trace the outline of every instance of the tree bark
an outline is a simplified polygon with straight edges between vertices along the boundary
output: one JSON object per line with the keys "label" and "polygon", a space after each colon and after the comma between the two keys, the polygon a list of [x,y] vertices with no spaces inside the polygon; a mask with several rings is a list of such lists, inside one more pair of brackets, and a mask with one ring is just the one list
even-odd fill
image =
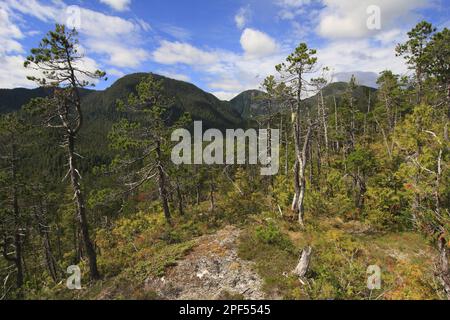
{"label": "tree bark", "polygon": [[323,126],[325,143],[325,147],[328,157],[329,143],[328,130],[327,117],[325,104],[324,99],[323,92],[321,89],[320,93],[320,97],[321,101],[320,100],[321,108],[322,124]]}
{"label": "tree bark", "polygon": [[[339,131],[338,118],[337,107],[337,103],[336,98],[337,97],[333,96],[334,101],[335,113],[335,125],[336,137],[337,135],[338,137]],[[336,151],[339,152],[340,147],[339,138],[337,137],[336,142]]]}
{"label": "tree bark", "polygon": [[211,180],[210,187],[210,210],[212,213],[215,209],[215,198],[214,193],[215,191],[214,182],[215,181]]}
{"label": "tree bark", "polygon": [[184,214],[183,197],[180,187],[179,181],[177,176],[176,186],[176,190],[178,201],[178,209],[180,216],[183,216]]}
{"label": "tree bark", "polygon": [[158,176],[159,194],[164,213],[165,218],[168,224],[171,225],[172,223],[170,210],[168,202],[168,197],[166,187],[166,183],[165,174],[162,165],[162,158],[161,145],[159,141],[158,140],[156,148],[157,156],[157,164]]}
{"label": "tree bark", "polygon": [[303,226],[304,224],[304,200],[306,192],[306,179],[305,177],[307,161],[307,153],[310,141],[312,131],[312,127],[313,126],[309,125],[308,131],[306,136],[304,142],[303,148],[300,154],[297,154],[297,157],[299,165],[299,173],[300,191],[298,195],[297,207],[298,213],[298,220],[300,225]]}
{"label": "tree bark", "polygon": [[49,227],[47,226],[47,222],[46,215],[43,208],[43,204],[41,202],[39,205],[39,209],[35,211],[36,221],[38,225],[38,230],[40,235],[42,239],[43,248],[44,252],[45,260],[49,273],[55,283],[59,280],[58,272],[57,263],[52,251],[51,243],[49,235]]}
{"label": "tree bark", "polygon": [[294,271],[294,274],[298,276],[300,280],[302,280],[308,272],[311,260],[312,252],[312,247],[308,246],[302,252],[301,257],[297,266]]}
{"label": "tree bark", "polygon": [[70,129],[68,132],[68,145],[69,167],[69,171],[72,187],[74,191],[74,197],[76,205],[77,217],[79,225],[89,264],[90,276],[92,280],[96,280],[100,278],[100,274],[97,267],[97,258],[95,250],[89,234],[88,220],[87,219],[85,203],[79,180],[80,178],[80,174],[77,168],[75,157],[75,144],[74,142],[75,138],[73,133]]}
{"label": "tree bark", "polygon": [[447,240],[442,236],[440,237],[438,241],[439,257],[438,262],[439,274],[439,278],[441,281],[448,299],[450,299],[450,276],[448,260],[448,255]]}

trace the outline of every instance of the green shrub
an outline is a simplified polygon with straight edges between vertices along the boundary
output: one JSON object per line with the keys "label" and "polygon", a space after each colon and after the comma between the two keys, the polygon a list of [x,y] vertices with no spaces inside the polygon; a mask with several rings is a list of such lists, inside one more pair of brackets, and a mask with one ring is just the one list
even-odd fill
{"label": "green shrub", "polygon": [[292,249],[292,244],[287,236],[283,234],[280,229],[274,222],[270,221],[267,225],[257,227],[255,231],[256,238],[261,242],[265,244],[277,246],[283,249],[288,249],[286,250]]}

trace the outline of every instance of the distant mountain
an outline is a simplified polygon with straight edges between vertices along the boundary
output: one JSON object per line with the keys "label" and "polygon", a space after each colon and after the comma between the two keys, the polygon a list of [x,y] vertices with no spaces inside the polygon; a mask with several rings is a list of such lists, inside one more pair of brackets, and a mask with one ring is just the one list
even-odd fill
{"label": "distant mountain", "polygon": [[[230,107],[228,102],[220,100],[213,95],[205,92],[192,84],[168,78],[154,74],[155,78],[164,80],[164,86],[166,95],[175,99],[175,103],[172,107],[172,112],[175,117],[185,112],[189,112],[194,120],[203,120],[205,127],[212,127],[223,128],[234,127],[242,122],[240,114]],[[101,120],[106,121],[115,119],[115,108],[117,100],[126,98],[130,93],[134,91],[137,85],[142,79],[148,75],[144,73],[138,73],[125,76],[117,81],[110,87],[104,91],[82,90],[82,105],[88,120]],[[34,98],[47,96],[51,90],[45,88],[29,89],[20,88],[11,90],[5,89],[0,89],[0,113],[5,113],[19,110],[24,105]]]}
{"label": "distant mountain", "polygon": [[[239,113],[243,119],[251,119],[260,116],[264,116],[267,112],[265,103],[262,98],[263,92],[258,90],[250,90],[243,92],[230,101],[231,107]],[[323,91],[324,99],[328,105],[334,105],[334,97],[339,104],[347,90],[348,84],[344,82],[336,82],[325,87]],[[357,106],[361,111],[365,111],[367,107],[369,96],[370,94],[374,98],[377,90],[366,86],[357,86],[354,92],[354,96]],[[318,101],[318,94],[317,94],[303,101],[307,106],[314,109],[317,105]],[[272,110],[272,112],[278,112],[283,110]]]}
{"label": "distant mountain", "polygon": [[264,114],[265,110],[264,109],[264,104],[261,99],[264,93],[258,90],[249,90],[243,92],[230,101],[231,107],[239,113],[241,117],[245,119],[249,119],[259,115]]}
{"label": "distant mountain", "polygon": [[[18,110],[24,105],[28,103],[31,99],[48,96],[50,94],[50,90],[45,88],[28,89],[24,88],[17,88],[15,89],[0,89],[0,113],[4,113],[13,112]],[[84,97],[95,91],[93,90],[83,89],[81,92],[82,96]]]}
{"label": "distant mountain", "polygon": [[[338,104],[342,101],[343,97],[346,92],[348,88],[348,83],[342,82],[337,82],[330,84],[323,89],[323,94],[325,102],[329,105],[334,105],[334,99],[335,97]],[[376,96],[377,89],[365,86],[356,86],[353,96],[360,111],[366,111],[368,103],[369,95],[373,100]],[[305,99],[305,102],[308,106],[313,107],[317,106],[318,100],[318,93],[312,97]]]}
{"label": "distant mountain", "polygon": [[[167,96],[175,98],[175,103],[172,107],[172,113],[175,118],[185,112],[189,113],[194,120],[202,120],[206,128],[211,127],[222,129],[239,127],[246,121],[267,114],[266,105],[262,98],[263,92],[258,90],[249,90],[243,92],[230,101],[221,101],[213,95],[202,90],[193,84],[153,74],[155,78],[164,80],[164,86]],[[110,87],[103,91],[82,90],[82,101],[85,112],[88,127],[109,127],[118,117],[115,106],[118,99],[124,99],[135,90],[136,85],[148,74],[144,73],[136,73],[124,77],[118,80]],[[17,88],[19,89],[0,89],[0,113],[5,113],[15,111],[32,99],[38,97],[43,97],[49,94],[49,90],[44,88],[30,89]],[[339,104],[347,89],[348,84],[343,82],[336,82],[325,87],[323,93],[327,104],[334,105],[334,96]],[[358,86],[354,92],[354,96],[361,111],[366,111],[369,95],[375,96],[376,89],[364,86]],[[317,104],[317,95],[304,100],[309,107],[314,108]],[[281,110],[272,110],[276,112]]]}
{"label": "distant mountain", "polygon": [[[130,93],[134,92],[137,84],[149,74],[141,73],[126,76],[118,80],[110,87],[102,91],[82,90],[82,107],[84,111],[85,122],[83,128],[80,132],[80,141],[79,150],[86,159],[83,163],[82,171],[95,166],[107,164],[112,160],[109,148],[108,134],[113,126],[123,115],[116,110],[116,100],[126,98]],[[229,102],[220,100],[213,95],[208,93],[189,83],[171,79],[154,74],[155,78],[164,80],[164,86],[167,96],[174,98],[175,104],[170,108],[172,121],[185,112],[189,113],[194,120],[203,120],[203,128],[216,128],[220,129],[244,127],[248,124],[241,118],[240,114],[231,107]],[[17,111],[33,98],[44,97],[50,94],[50,90],[42,88],[30,89],[20,88],[16,89],[0,89],[0,114]],[[64,161],[64,154],[51,157],[53,165],[47,164],[48,167],[57,168],[55,164]],[[47,167],[43,165],[42,170]]]}

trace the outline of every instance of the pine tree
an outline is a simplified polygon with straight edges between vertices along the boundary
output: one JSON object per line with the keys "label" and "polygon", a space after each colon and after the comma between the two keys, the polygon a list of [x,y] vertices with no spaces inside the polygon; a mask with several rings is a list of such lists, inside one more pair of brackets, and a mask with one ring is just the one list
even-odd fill
{"label": "pine tree", "polygon": [[99,279],[100,275],[97,265],[97,255],[89,233],[89,225],[86,211],[85,196],[80,183],[81,177],[78,160],[79,156],[76,151],[76,142],[84,121],[80,92],[81,88],[95,84],[91,82],[104,78],[105,73],[100,71],[90,71],[82,68],[83,55],[79,54],[78,34],[76,30],[68,30],[62,25],[56,25],[55,31],[51,31],[42,40],[39,47],[31,50],[31,54],[24,63],[25,67],[36,70],[43,76],[30,76],[29,79],[42,86],[53,88],[53,95],[49,98],[36,100],[34,106],[40,110],[44,120],[44,126],[61,130],[64,135],[64,146],[66,150],[69,170],[67,174],[70,178],[75,200],[77,217],[89,263],[90,277],[94,280]]}
{"label": "pine tree", "polygon": [[426,71],[429,67],[430,61],[426,53],[427,46],[436,30],[436,29],[432,24],[425,21],[422,21],[415,26],[408,34],[409,40],[404,43],[397,46],[396,51],[398,56],[403,56],[410,68],[415,71],[415,77],[417,96],[417,102],[422,104],[424,95],[423,88],[427,75]]}
{"label": "pine tree", "polygon": [[136,94],[132,94],[124,101],[118,101],[118,110],[129,111],[131,119],[123,119],[115,125],[109,135],[112,149],[118,153],[112,165],[114,170],[118,171],[127,170],[131,172],[121,177],[128,188],[128,193],[136,190],[153,179],[157,182],[160,201],[167,223],[171,224],[171,213],[169,205],[169,189],[168,173],[170,172],[168,155],[171,144],[170,136],[174,127],[182,127],[182,123],[186,122],[186,118],[182,117],[172,127],[169,122],[170,108],[174,101],[164,94],[163,80],[157,80],[151,75],[141,81],[136,88]]}
{"label": "pine tree", "polygon": [[23,241],[25,237],[24,213],[21,204],[24,197],[23,162],[22,160],[24,147],[26,143],[26,134],[28,127],[16,113],[0,117],[0,188],[1,192],[0,201],[0,213],[1,229],[0,233],[2,244],[2,253],[5,260],[14,263],[16,271],[16,285],[19,289],[24,285],[23,250]]}
{"label": "pine tree", "polygon": [[306,75],[314,71],[317,61],[315,56],[317,52],[313,49],[309,49],[305,43],[301,43],[292,54],[287,57],[286,62],[276,66],[277,71],[281,73],[286,83],[293,88],[293,92],[296,97],[296,103],[292,107],[295,147],[296,159],[294,169],[294,180],[295,194],[292,206],[292,210],[297,212],[299,224],[304,226],[304,202],[306,190],[306,178],[307,154],[310,142],[312,131],[312,126],[311,119],[304,119],[307,126],[306,136],[302,140],[302,117],[306,111],[302,101],[302,95],[306,89]]}

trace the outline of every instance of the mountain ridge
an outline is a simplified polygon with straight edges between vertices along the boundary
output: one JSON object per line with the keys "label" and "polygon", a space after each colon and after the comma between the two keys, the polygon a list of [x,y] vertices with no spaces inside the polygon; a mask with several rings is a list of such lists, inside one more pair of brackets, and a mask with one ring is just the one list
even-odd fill
{"label": "mountain ridge", "polygon": [[[82,89],[83,106],[86,110],[86,118],[96,119],[100,117],[115,118],[115,107],[117,99],[124,99],[135,90],[136,85],[146,76],[151,75],[158,79],[162,79],[167,95],[175,98],[175,103],[172,107],[173,115],[178,116],[185,112],[191,114],[193,120],[203,121],[206,127],[216,127],[221,128],[234,127],[257,116],[264,115],[266,111],[260,97],[265,93],[256,89],[245,90],[229,101],[221,100],[214,95],[203,90],[191,83],[166,77],[159,74],[138,72],[127,75],[117,80],[109,87],[103,90]],[[49,89],[43,87],[31,89],[24,88],[0,89],[0,114],[17,111],[24,105],[34,98],[46,96],[51,93]],[[330,97],[335,97],[339,100],[348,87],[346,82],[334,82],[323,89],[324,99],[329,102]],[[367,104],[368,93],[375,93],[377,89],[361,85],[355,89],[355,96],[359,102],[358,104],[361,109]],[[317,99],[317,94],[303,100],[309,106],[315,106]],[[277,112],[281,110],[273,110]]]}

